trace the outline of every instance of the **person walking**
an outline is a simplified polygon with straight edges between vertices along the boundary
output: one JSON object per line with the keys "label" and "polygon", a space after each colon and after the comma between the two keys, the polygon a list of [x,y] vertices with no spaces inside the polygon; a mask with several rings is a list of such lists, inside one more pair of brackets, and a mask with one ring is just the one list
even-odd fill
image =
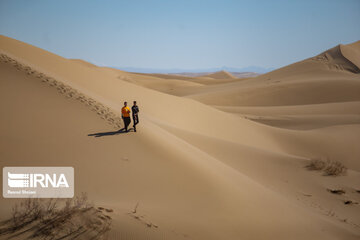
{"label": "person walking", "polygon": [[128,127],[131,121],[130,116],[130,112],[131,112],[129,107],[127,106],[127,102],[124,102],[124,105],[121,110],[122,116],[122,118],[124,122],[124,127],[126,132],[128,132]]}
{"label": "person walking", "polygon": [[139,113],[139,109],[136,102],[137,101],[133,101],[132,112],[133,124],[133,128],[136,133],[136,126],[139,122],[138,113]]}

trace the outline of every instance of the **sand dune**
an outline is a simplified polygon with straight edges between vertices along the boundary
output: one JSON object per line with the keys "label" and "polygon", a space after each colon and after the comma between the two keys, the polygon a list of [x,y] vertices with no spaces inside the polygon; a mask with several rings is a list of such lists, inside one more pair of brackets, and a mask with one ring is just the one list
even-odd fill
{"label": "sand dune", "polygon": [[[344,201],[360,202],[360,167],[359,163],[360,151],[357,147],[360,134],[360,126],[356,121],[359,113],[358,106],[356,65],[339,59],[336,64],[345,64],[341,70],[330,68],[328,64],[312,59],[299,63],[299,73],[289,74],[278,71],[252,79],[208,86],[172,76],[168,79],[131,73],[90,65],[78,60],[69,60],[13,39],[1,36],[0,90],[2,114],[1,123],[0,151],[2,156],[1,166],[73,166],[75,170],[76,195],[86,191],[90,199],[98,206],[113,209],[111,229],[108,233],[109,239],[337,239],[358,239],[360,235],[359,205],[345,205]],[[343,117],[341,124],[332,124],[304,131],[284,128],[282,124],[276,128],[247,119],[248,115],[282,116],[288,114],[295,116],[312,116],[313,110],[320,114]],[[125,134],[117,131],[123,125],[118,117],[123,100],[138,100],[141,110],[139,132]],[[348,168],[347,175],[335,177],[323,176],[319,171],[308,171],[304,166],[314,157],[340,161]],[[315,94],[293,96],[290,90],[314,86],[311,82],[321,85],[322,81],[331,83],[329,89]],[[292,82],[295,86],[279,91],[283,96],[274,100],[267,84],[269,76],[276,81]],[[193,99],[175,96],[150,89],[165,91],[186,86],[189,91],[202,91],[191,95]],[[14,200],[1,198],[0,203],[1,218],[8,218]],[[225,91],[238,85],[240,91],[248,92],[247,101]],[[328,96],[322,95],[337,86],[338,76],[345,86]],[[346,192],[343,196],[330,193],[327,189],[341,188]],[[260,96],[254,96],[255,90],[266,89]],[[284,69],[290,72],[294,65]],[[297,103],[304,104],[293,107]]]}
{"label": "sand dune", "polygon": [[119,79],[144,87],[173,95],[177,95],[177,92],[183,89],[188,89],[188,88],[192,89],[197,88],[203,86],[203,84],[197,82],[185,77],[184,78],[172,77],[168,75],[164,76],[160,74],[145,74],[127,73],[126,77],[122,72],[118,72],[118,70],[114,70],[121,74],[117,76]]}
{"label": "sand dune", "polygon": [[[179,73],[159,74],[159,76],[165,76],[174,75],[180,77],[199,77],[215,73],[216,72],[181,72]],[[246,78],[255,77],[261,74],[253,72],[229,72],[231,75],[237,78]]]}
{"label": "sand dune", "polygon": [[207,104],[217,105],[248,106],[271,106],[294,105],[315,104],[337,102],[358,101],[360,97],[360,82],[359,69],[345,58],[333,54],[334,49],[314,58],[306,60],[260,76],[246,81],[241,81],[231,84],[226,84],[216,87],[209,88],[200,92],[190,94],[189,97]]}
{"label": "sand dune", "polygon": [[293,129],[314,129],[336,125],[353,124],[359,124],[360,108],[360,102],[338,102],[334,103],[313,104],[303,105],[267,106],[213,106],[223,111],[235,114],[242,117],[258,122],[277,127]]}
{"label": "sand dune", "polygon": [[[161,81],[165,84],[173,84],[176,86],[171,93],[173,95],[179,95],[179,92],[190,89],[194,89],[198,90],[200,85],[201,86],[214,85],[240,81],[250,77],[248,76],[245,78],[238,78],[224,74],[219,72],[214,74],[219,77],[209,77],[208,75],[196,76],[181,76],[173,74],[155,74],[135,73],[131,73],[133,77],[138,80],[133,82],[138,85],[147,87],[154,90],[153,85],[157,86],[156,83],[160,80],[168,80],[166,81]],[[170,93],[161,89],[154,89],[165,93]],[[176,84],[180,82],[182,84]],[[184,89],[184,85],[188,85],[185,87]],[[154,82],[154,84],[151,83]]]}
{"label": "sand dune", "polygon": [[83,64],[84,65],[88,67],[92,67],[97,68],[97,66],[93,64],[88,62],[81,59],[70,59],[73,61],[77,63]]}
{"label": "sand dune", "polygon": [[224,79],[231,78],[229,79],[233,78],[234,80],[235,76],[234,76],[230,73],[226,71],[220,71],[218,72],[217,72],[203,76],[204,77],[208,77],[216,79]]}
{"label": "sand dune", "polygon": [[340,50],[342,55],[349,61],[354,65],[358,68],[356,69],[355,67],[355,72],[358,72],[357,69],[360,69],[360,62],[359,58],[360,54],[360,41],[358,41],[351,44],[345,45],[340,45]]}

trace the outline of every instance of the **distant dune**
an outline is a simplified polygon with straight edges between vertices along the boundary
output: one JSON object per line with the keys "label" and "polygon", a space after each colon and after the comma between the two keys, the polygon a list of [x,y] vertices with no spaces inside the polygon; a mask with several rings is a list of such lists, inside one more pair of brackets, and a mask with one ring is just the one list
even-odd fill
{"label": "distant dune", "polygon": [[[182,76],[191,77],[199,77],[208,75],[213,74],[215,73],[213,72],[198,72],[200,73],[194,72],[185,72],[181,73],[173,73],[168,75],[172,75]],[[253,72],[227,72],[233,77],[229,77],[232,78],[234,77],[239,78],[246,78],[255,77],[261,74]]]}
{"label": "distant dune", "polygon": [[125,67],[121,67],[111,66],[112,68],[119,69],[124,71],[136,73],[157,74],[170,74],[180,75],[189,74],[189,76],[199,76],[221,71],[225,71],[233,73],[254,73],[261,74],[269,72],[273,70],[275,69],[273,68],[267,68],[256,66],[242,67],[244,68],[228,67],[225,66],[221,67],[210,68],[188,69],[183,69],[177,68],[173,69],[165,68],[147,68]]}
{"label": "distant dune", "polygon": [[220,71],[218,72],[217,72],[210,74],[202,76],[204,77],[208,77],[216,79],[220,79],[235,78],[232,74],[226,71]]}
{"label": "distant dune", "polygon": [[[342,45],[331,49],[317,56],[259,76],[254,79],[209,87],[191,92],[190,90],[187,95],[192,98],[207,104],[216,105],[247,106],[270,106],[293,105],[314,104],[334,102],[356,101],[360,101],[360,93],[359,68],[348,59],[358,59],[360,56],[356,49],[347,54],[348,58],[343,55],[341,49],[348,49],[351,47]],[[351,46],[360,46],[355,44]]]}
{"label": "distant dune", "polygon": [[[73,166],[75,170],[75,192],[78,197],[83,191],[99,209],[84,214],[77,212],[76,218],[83,222],[88,235],[83,235],[81,240],[93,235],[90,229],[93,219],[101,217],[100,225],[107,229],[111,218],[110,230],[106,232],[107,239],[232,239],[301,240],[305,239],[354,240],[360,238],[360,147],[360,96],[359,43],[338,46],[317,56],[253,78],[240,79],[226,72],[222,72],[199,77],[131,73],[111,68],[99,67],[81,60],[67,59],[11,38],[0,36],[0,77],[1,131],[0,140],[1,166]],[[119,114],[123,102],[137,100],[140,108],[140,121],[137,132],[122,133],[118,131],[123,125]],[[0,240],[15,236],[14,240],[35,232],[35,227],[13,232],[5,231],[4,222],[0,223]],[[11,218],[11,210],[17,200],[0,198],[0,221]],[[66,231],[80,222],[70,217],[61,231]],[[329,176],[333,166],[344,166],[344,172]],[[320,163],[327,167],[316,168]]]}

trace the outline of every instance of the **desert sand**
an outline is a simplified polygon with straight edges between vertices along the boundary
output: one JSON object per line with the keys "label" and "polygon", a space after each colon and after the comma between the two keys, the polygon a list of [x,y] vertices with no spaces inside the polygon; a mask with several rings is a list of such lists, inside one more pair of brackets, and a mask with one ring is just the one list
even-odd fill
{"label": "desert sand", "polygon": [[[73,166],[75,170],[75,191],[77,196],[87,192],[89,200],[103,209],[112,209],[105,215],[112,219],[110,229],[105,235],[110,239],[340,239],[360,239],[360,147],[360,42],[337,46],[314,57],[253,78],[238,78],[226,72],[194,77],[158,74],[138,74],[97,66],[82,60],[68,59],[5,36],[0,36],[0,65],[1,127],[0,144],[1,166]],[[123,102],[137,100],[140,108],[140,121],[138,132],[120,133],[122,126],[120,111]],[[311,171],[305,167],[314,159],[337,162],[345,166],[348,171],[338,176],[327,176],[321,171]],[[11,207],[21,200],[0,198],[0,221],[11,218]],[[7,239],[10,234],[0,234],[0,239]],[[13,239],[23,239],[25,235],[19,235]],[[93,213],[89,212],[78,221]],[[335,190],[343,190],[338,195]]]}

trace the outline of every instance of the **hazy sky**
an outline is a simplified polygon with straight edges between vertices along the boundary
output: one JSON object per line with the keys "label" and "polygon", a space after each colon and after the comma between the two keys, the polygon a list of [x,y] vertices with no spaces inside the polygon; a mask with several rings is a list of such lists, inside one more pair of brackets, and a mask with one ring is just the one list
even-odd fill
{"label": "hazy sky", "polygon": [[161,1],[145,0],[114,1],[50,0],[46,1],[30,0],[0,0],[0,33],[34,45],[68,58],[81,58],[100,65],[131,67],[160,68],[182,68],[189,69],[227,66],[236,67],[256,66],[277,68],[312,56],[341,43],[349,43],[360,39],[360,0],[257,0],[241,1],[219,0],[215,1],[185,0],[165,0]]}

